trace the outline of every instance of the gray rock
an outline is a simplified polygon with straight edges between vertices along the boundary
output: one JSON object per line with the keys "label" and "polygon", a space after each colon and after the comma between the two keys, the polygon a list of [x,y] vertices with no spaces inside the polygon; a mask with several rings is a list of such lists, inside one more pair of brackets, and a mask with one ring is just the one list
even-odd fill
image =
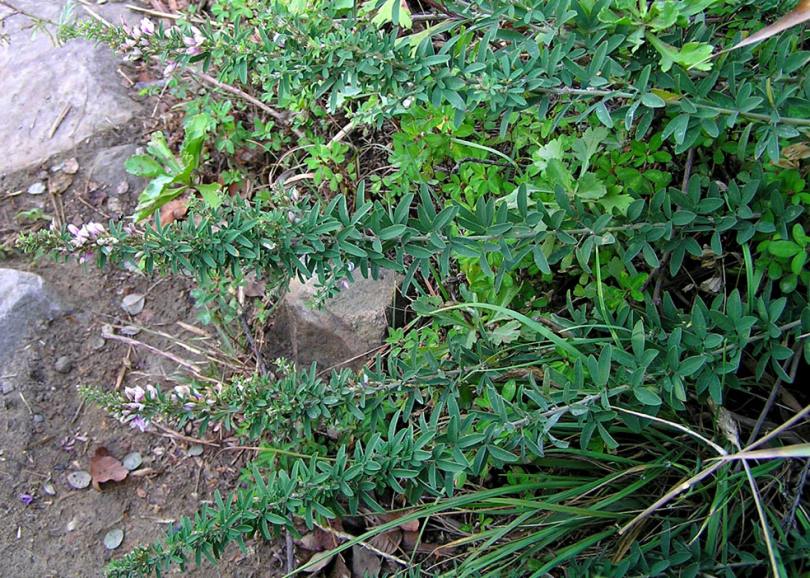
{"label": "gray rock", "polygon": [[58,305],[45,289],[43,279],[36,275],[11,269],[0,269],[0,369],[4,366],[12,357],[41,319],[52,318],[59,310]]}
{"label": "gray rock", "polygon": [[[140,108],[129,96],[116,70],[117,59],[110,49],[85,40],[73,40],[59,48],[53,44],[54,29],[32,35],[31,22],[26,16],[14,13],[8,7],[0,5],[0,18],[4,18],[4,31],[8,37],[8,45],[0,45],[0,108],[3,112],[3,121],[0,125],[0,140],[5,148],[1,171],[9,174],[44,162],[51,157],[68,151],[84,140],[107,130],[124,126],[135,118]],[[65,4],[65,0],[15,0],[14,5],[30,14],[57,21]]]}
{"label": "gray rock", "polygon": [[54,365],[54,369],[58,372],[64,374],[69,373],[73,366],[72,360],[67,356],[60,356],[56,361]]}
{"label": "gray rock", "polygon": [[135,293],[127,295],[122,299],[121,306],[124,311],[129,314],[134,316],[139,314],[143,311],[145,303],[145,295]]}
{"label": "gray rock", "polygon": [[[145,186],[145,180],[130,174],[126,172],[124,165],[128,158],[136,154],[137,146],[129,144],[99,150],[90,165],[92,180],[106,187],[107,193],[112,197],[128,194],[139,194]],[[113,202],[111,197],[107,203]]]}
{"label": "gray rock", "polygon": [[40,414],[34,414],[32,420],[33,418],[33,423],[37,425],[42,424],[44,421],[44,417]]}
{"label": "gray rock", "polygon": [[365,354],[381,345],[388,329],[387,313],[393,302],[401,279],[398,275],[384,271],[379,280],[365,279],[356,274],[355,282],[325,303],[321,309],[316,309],[312,304],[312,299],[317,292],[317,279],[310,279],[306,284],[293,279],[281,305],[278,328],[285,333],[292,348],[293,360],[302,367],[316,361],[321,368],[342,364],[352,367],[358,367],[367,360]]}

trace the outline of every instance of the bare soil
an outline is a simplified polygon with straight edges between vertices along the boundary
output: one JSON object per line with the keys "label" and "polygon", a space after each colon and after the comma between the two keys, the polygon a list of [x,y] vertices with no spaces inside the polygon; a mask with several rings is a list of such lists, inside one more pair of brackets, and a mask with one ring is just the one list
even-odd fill
{"label": "bare soil", "polygon": [[[154,352],[100,337],[103,324],[144,326],[135,338],[185,358],[190,354],[177,345],[177,339],[201,346],[209,344],[200,334],[181,328],[179,321],[210,331],[195,320],[189,282],[180,278],[156,279],[123,270],[98,271],[94,266],[33,260],[10,249],[18,232],[32,225],[18,222],[17,213],[39,206],[48,214],[52,211],[48,194],[33,196],[25,192],[40,168],[0,180],[0,267],[30,271],[43,277],[61,303],[64,312],[51,322],[40,322],[19,357],[28,361],[0,371],[1,376],[15,383],[16,389],[0,397],[0,512],[4,523],[0,525],[0,577],[102,577],[105,563],[137,546],[157,540],[184,515],[191,515],[218,489],[225,493],[238,483],[240,470],[248,456],[207,446],[200,456],[188,456],[191,443],[155,429],[141,433],[105,415],[100,409],[81,402],[76,385],[95,385],[108,388],[150,383],[172,387],[170,376],[178,370],[177,364]],[[107,221],[110,191],[94,190],[87,168],[96,150],[114,144],[139,142],[144,131],[136,130],[129,134],[105,134],[73,152],[81,167],[70,188],[59,196],[68,222]],[[191,576],[274,576],[282,574],[284,551],[271,544],[254,543],[246,554],[233,547],[216,569],[205,561],[200,569],[174,573]],[[120,459],[130,452],[141,452],[144,462],[139,471],[122,482],[104,484],[101,491],[72,489],[66,475],[76,469],[89,470],[92,453],[102,445]],[[119,306],[124,295],[135,292],[147,295],[145,310],[133,319]],[[119,527],[126,533],[122,546],[112,552],[102,542],[106,532]],[[124,212],[133,208],[138,190],[121,195]],[[71,360],[68,372],[56,371],[56,361],[63,356]],[[33,495],[33,502],[26,506],[20,498],[23,493]],[[174,336],[171,340],[149,332],[157,331]],[[40,169],[58,164],[58,158]]]}

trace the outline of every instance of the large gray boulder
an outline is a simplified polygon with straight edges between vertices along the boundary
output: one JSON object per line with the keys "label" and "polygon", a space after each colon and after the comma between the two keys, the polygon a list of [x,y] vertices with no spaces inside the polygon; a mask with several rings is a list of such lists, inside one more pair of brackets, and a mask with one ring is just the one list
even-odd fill
{"label": "large gray boulder", "polygon": [[[64,0],[15,0],[12,4],[26,14],[15,13],[8,6],[0,4],[0,19],[4,24],[5,43],[0,42],[0,108],[3,112],[3,119],[0,123],[0,139],[4,152],[0,167],[0,175],[13,173],[42,163],[51,157],[69,151],[86,139],[108,130],[123,127],[135,118],[141,106],[129,97],[116,68],[119,62],[109,48],[81,40],[74,40],[61,47],[54,45],[55,28],[47,23],[57,21],[65,4]],[[34,26],[30,16],[42,19],[44,27]]]}
{"label": "large gray boulder", "polygon": [[12,361],[27,338],[33,331],[40,320],[53,318],[59,311],[59,306],[46,289],[42,278],[30,273],[9,269],[0,268],[0,374],[4,373],[3,369]]}
{"label": "large gray boulder", "polygon": [[281,305],[277,327],[287,339],[291,347],[293,360],[300,366],[307,366],[314,361],[323,369],[335,366],[357,367],[363,364],[383,342],[389,325],[388,314],[393,304],[401,279],[399,275],[384,271],[378,280],[363,278],[357,275],[355,281],[336,296],[326,301],[320,309],[312,303],[318,289],[316,278],[304,283],[293,279]]}

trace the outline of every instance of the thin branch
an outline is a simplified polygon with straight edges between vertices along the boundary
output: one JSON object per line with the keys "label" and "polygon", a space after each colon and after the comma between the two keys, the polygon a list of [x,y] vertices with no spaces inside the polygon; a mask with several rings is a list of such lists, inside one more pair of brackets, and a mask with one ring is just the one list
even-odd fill
{"label": "thin branch", "polygon": [[[765,405],[762,410],[749,436],[747,444],[751,444],[757,438],[770,411],[775,402],[778,395],[781,390],[782,380],[781,375],[774,384]],[[791,364],[789,374],[791,384],[795,381],[799,363],[801,359],[801,353],[802,349],[801,344],[797,344],[794,349],[794,355],[785,362],[783,369],[787,369],[788,364]]]}
{"label": "thin branch", "polygon": [[794,497],[790,508],[783,521],[783,527],[786,532],[790,530],[793,525],[797,510],[802,500],[804,489],[810,470],[810,459],[806,460],[795,489]]}
{"label": "thin branch", "polygon": [[270,107],[260,100],[233,86],[226,84],[207,74],[193,69],[189,67],[186,71],[203,81],[225,92],[227,92],[244,100],[259,108],[284,126],[288,126],[293,133],[300,138],[304,138],[304,134],[296,128],[290,126],[287,117],[283,114]]}

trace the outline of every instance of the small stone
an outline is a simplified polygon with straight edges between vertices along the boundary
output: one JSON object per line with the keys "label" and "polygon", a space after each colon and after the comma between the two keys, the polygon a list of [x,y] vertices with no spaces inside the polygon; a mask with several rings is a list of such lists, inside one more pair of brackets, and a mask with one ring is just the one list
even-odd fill
{"label": "small stone", "polygon": [[121,305],[122,309],[129,314],[134,316],[137,315],[143,311],[145,303],[145,296],[141,294],[129,294],[123,298]]}
{"label": "small stone", "polygon": [[27,190],[28,194],[33,195],[40,195],[46,193],[46,187],[44,183],[40,182],[37,182],[29,186]]}
{"label": "small stone", "polygon": [[64,374],[70,372],[72,368],[72,363],[71,359],[67,356],[62,356],[57,359],[54,365],[54,369],[58,372]]}
{"label": "small stone", "polygon": [[78,524],[77,525],[77,520],[74,518],[69,521],[66,526],[66,530],[67,532],[71,532],[75,530]]}
{"label": "small stone", "polygon": [[198,444],[194,444],[196,445],[193,445],[188,449],[187,454],[190,457],[195,457],[200,456],[203,452],[203,446]]}
{"label": "small stone", "polygon": [[90,473],[82,470],[78,470],[80,471],[75,471],[68,474],[67,479],[70,486],[75,489],[82,489],[87,488],[90,484],[92,479]]}
{"label": "small stone", "polygon": [[36,426],[44,422],[44,417],[40,414],[34,414],[32,420],[33,418],[33,422]]}
{"label": "small stone", "polygon": [[138,327],[132,325],[128,325],[120,328],[120,334],[125,336],[129,336],[131,337],[136,335],[140,333],[141,329]]}
{"label": "small stone", "polygon": [[90,346],[95,352],[103,349],[106,343],[103,337],[98,336],[92,339]]}
{"label": "small stone", "polygon": [[62,167],[62,171],[67,174],[72,175],[77,173],[79,169],[79,164],[76,158],[72,158],[65,160]]}
{"label": "small stone", "polygon": [[52,496],[56,495],[56,491],[55,488],[52,483],[48,482],[44,484],[43,485],[43,489],[44,493],[50,496]]}
{"label": "small stone", "polygon": [[120,182],[122,183],[119,183],[115,190],[115,194],[119,196],[122,195],[126,194],[129,190],[130,186],[128,182],[124,181]]}
{"label": "small stone", "polygon": [[133,452],[128,454],[123,458],[122,463],[127,470],[132,471],[136,470],[142,463],[142,455],[138,452]]}
{"label": "small stone", "polygon": [[11,383],[7,382],[3,382],[1,388],[2,386],[2,393],[3,395],[7,395],[15,390],[15,386]]}
{"label": "small stone", "polygon": [[124,533],[122,529],[118,528],[109,531],[104,537],[103,542],[105,547],[109,550],[113,550],[119,547],[123,541]]}
{"label": "small stone", "polygon": [[107,199],[107,207],[110,212],[115,213],[123,213],[123,205],[120,199],[114,196]]}
{"label": "small stone", "polygon": [[51,176],[48,180],[48,191],[52,194],[60,194],[69,188],[73,181],[73,177],[71,174],[67,174],[62,171]]}

